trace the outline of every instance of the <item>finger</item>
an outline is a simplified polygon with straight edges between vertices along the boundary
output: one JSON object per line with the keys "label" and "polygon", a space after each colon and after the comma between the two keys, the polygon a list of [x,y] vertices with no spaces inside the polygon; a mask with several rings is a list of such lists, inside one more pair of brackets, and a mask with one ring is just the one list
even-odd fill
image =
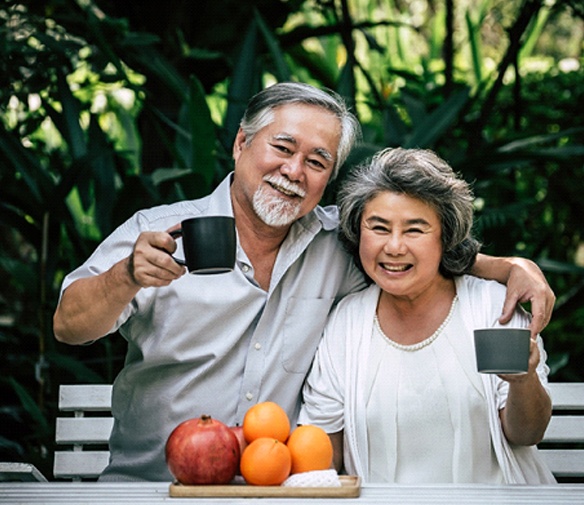
{"label": "finger", "polygon": [[[173,281],[181,277],[186,271],[184,267],[175,263],[172,259],[169,262],[165,257],[162,263],[157,263],[156,260],[149,262],[143,262],[134,266],[134,276],[137,283],[143,287],[159,287],[168,285]],[[168,266],[167,266],[163,263],[168,263]]]}
{"label": "finger", "polygon": [[551,315],[551,311],[546,308],[547,300],[543,297],[533,297],[531,300],[531,308],[532,318],[529,327],[531,331],[532,338],[535,338],[543,330],[550,320]]}
{"label": "finger", "polygon": [[506,294],[500,318],[499,319],[499,323],[503,325],[510,321],[515,311],[518,301],[518,297],[516,293],[510,291],[508,288]]}
{"label": "finger", "polygon": [[181,228],[181,224],[179,223],[176,224],[166,230],[167,233],[169,233],[180,229]]}
{"label": "finger", "polygon": [[156,286],[160,283],[167,284],[183,275],[185,271],[184,267],[180,265],[172,258],[171,253],[176,247],[173,239],[167,233],[161,232],[155,233],[144,233],[140,235],[135,245],[132,257],[133,271],[133,275],[137,283],[144,287],[149,286]]}
{"label": "finger", "polygon": [[174,253],[177,247],[176,240],[166,232],[158,232],[153,234],[148,237],[150,245],[155,248],[162,250],[168,253]]}
{"label": "finger", "polygon": [[164,287],[170,285],[177,277],[154,276],[147,273],[145,273],[141,278],[144,283],[144,287]]}

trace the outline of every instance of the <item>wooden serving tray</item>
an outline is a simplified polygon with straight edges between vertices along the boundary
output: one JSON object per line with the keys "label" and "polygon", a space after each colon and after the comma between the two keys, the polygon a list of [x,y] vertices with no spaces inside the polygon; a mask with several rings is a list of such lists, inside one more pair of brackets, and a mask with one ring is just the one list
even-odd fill
{"label": "wooden serving tray", "polygon": [[360,496],[361,486],[361,479],[357,476],[340,476],[341,486],[337,487],[298,487],[276,486],[255,486],[243,484],[215,485],[183,485],[179,483],[174,483],[170,485],[169,493],[171,497],[303,497],[312,498],[316,497],[347,498],[352,498]]}

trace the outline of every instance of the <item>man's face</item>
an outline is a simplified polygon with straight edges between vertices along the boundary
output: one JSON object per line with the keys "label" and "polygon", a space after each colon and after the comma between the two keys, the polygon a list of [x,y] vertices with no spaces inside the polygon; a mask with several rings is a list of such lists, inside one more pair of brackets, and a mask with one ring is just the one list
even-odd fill
{"label": "man's face", "polygon": [[286,227],[315,208],[321,198],[333,171],[340,135],[340,122],[333,114],[319,107],[300,104],[287,104],[274,109],[274,121],[256,134],[248,146],[244,132],[239,131],[234,145],[235,175],[232,192],[235,201],[246,213],[250,210],[264,223],[274,227]]}

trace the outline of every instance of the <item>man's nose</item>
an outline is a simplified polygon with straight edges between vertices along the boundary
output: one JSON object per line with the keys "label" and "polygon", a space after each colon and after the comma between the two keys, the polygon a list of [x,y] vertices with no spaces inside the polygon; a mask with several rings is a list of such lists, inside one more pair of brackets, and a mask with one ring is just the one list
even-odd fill
{"label": "man's nose", "polygon": [[300,155],[294,155],[287,159],[281,168],[281,172],[286,175],[287,175],[290,180],[296,181],[301,180],[304,173],[304,169],[302,159]]}

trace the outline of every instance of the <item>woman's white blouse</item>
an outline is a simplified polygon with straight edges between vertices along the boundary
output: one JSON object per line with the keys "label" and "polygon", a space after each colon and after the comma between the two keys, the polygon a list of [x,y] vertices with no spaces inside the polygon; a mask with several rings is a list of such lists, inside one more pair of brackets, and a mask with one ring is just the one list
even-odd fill
{"label": "woman's white blouse", "polygon": [[[453,316],[436,340],[426,347],[412,352],[400,350],[390,345],[385,335],[374,324],[371,339],[371,354],[379,357],[374,368],[369,369],[367,379],[369,396],[366,400],[366,418],[368,429],[369,476],[367,480],[371,482],[420,483],[464,483],[468,482],[499,483],[504,481],[491,442],[486,401],[482,389],[470,382],[452,346],[464,335],[458,303],[454,308]],[[390,422],[394,429],[387,429]]]}

